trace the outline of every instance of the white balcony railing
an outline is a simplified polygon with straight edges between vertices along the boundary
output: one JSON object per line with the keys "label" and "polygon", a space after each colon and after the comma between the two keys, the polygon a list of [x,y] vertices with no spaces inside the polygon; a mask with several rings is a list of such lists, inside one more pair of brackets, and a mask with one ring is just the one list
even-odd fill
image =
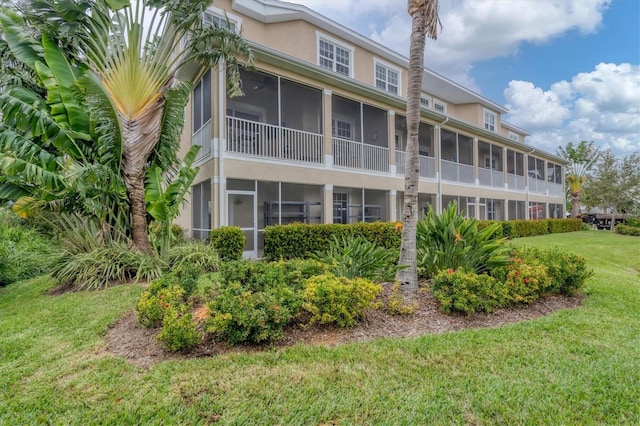
{"label": "white balcony railing", "polygon": [[479,184],[485,186],[504,187],[504,173],[501,171],[494,170],[482,168],[479,168],[478,172]]}
{"label": "white balcony railing", "polygon": [[310,163],[323,163],[323,135],[247,120],[227,116],[227,151],[240,154]]}
{"label": "white balcony railing", "polygon": [[[420,155],[419,158],[419,176],[423,178],[435,178],[436,173],[435,168],[435,159],[431,157]],[[397,174],[403,175],[405,172],[405,163],[406,153],[403,151],[396,151],[396,170]]]}
{"label": "white balcony railing", "polygon": [[333,137],[333,151],[334,165],[338,167],[361,169],[384,172],[389,172],[389,149],[381,147],[365,144],[359,142]]}
{"label": "white balcony railing", "polygon": [[529,192],[534,193],[538,193],[542,194],[546,193],[546,181],[538,179],[531,177],[530,176],[528,180],[529,184]]}
{"label": "white balcony railing", "polygon": [[467,183],[475,183],[475,171],[474,166],[462,164],[445,160],[441,160],[441,169],[442,179],[448,181]]}
{"label": "white balcony railing", "polygon": [[549,182],[548,187],[550,196],[557,196],[561,197],[565,195],[564,185],[562,184]]}
{"label": "white balcony railing", "polygon": [[205,124],[193,134],[192,139],[192,145],[202,146],[198,153],[196,159],[200,159],[209,155],[211,151],[212,122],[210,119],[209,121]]}
{"label": "white balcony railing", "polygon": [[508,181],[508,188],[511,190],[525,191],[525,180],[524,176],[516,175],[510,173],[507,175]]}

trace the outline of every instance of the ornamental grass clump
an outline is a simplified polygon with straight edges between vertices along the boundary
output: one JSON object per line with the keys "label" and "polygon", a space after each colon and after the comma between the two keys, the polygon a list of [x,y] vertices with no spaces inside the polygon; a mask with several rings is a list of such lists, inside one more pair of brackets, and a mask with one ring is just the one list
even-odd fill
{"label": "ornamental grass clump", "polygon": [[362,278],[378,282],[392,281],[398,271],[406,267],[397,264],[399,256],[397,250],[383,248],[375,245],[363,237],[339,238],[334,235],[327,251],[319,251],[311,255],[311,258],[327,266],[328,271],[334,275],[351,279]]}
{"label": "ornamental grass clump", "polygon": [[418,271],[421,276],[429,278],[435,277],[439,272],[450,269],[455,270],[459,268],[479,274],[488,271],[490,268],[509,264],[509,259],[504,245],[505,239],[497,237],[501,234],[500,223],[490,224],[482,229],[478,229],[478,221],[472,218],[466,218],[457,212],[457,203],[452,203],[439,215],[431,208],[423,220],[418,222],[416,239],[417,249],[417,261]]}

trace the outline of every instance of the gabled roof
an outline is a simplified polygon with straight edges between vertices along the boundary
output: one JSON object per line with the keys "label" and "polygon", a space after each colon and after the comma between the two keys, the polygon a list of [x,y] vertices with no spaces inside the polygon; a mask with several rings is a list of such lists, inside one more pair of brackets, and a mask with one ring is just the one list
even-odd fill
{"label": "gabled roof", "polygon": [[[323,29],[339,37],[352,44],[363,48],[386,60],[407,68],[409,64],[408,58],[302,5],[275,0],[232,0],[232,6],[233,10],[267,24],[300,20],[304,21]],[[465,104],[478,103],[499,113],[508,113],[507,109],[502,106],[427,68],[424,68],[422,90],[445,101],[457,104]]]}

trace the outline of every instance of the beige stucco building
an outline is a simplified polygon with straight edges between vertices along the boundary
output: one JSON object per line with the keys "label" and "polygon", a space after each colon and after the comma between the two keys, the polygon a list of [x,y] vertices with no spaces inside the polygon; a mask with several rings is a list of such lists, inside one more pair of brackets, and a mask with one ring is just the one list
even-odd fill
{"label": "beige stucco building", "polygon": [[[260,257],[264,226],[296,222],[315,223],[351,223],[359,221],[393,221],[400,217],[404,179],[404,151],[407,135],[405,119],[408,59],[305,7],[273,0],[220,0],[203,15],[205,22],[229,25],[249,42],[256,58],[253,70],[242,70],[243,96],[230,99],[225,92],[225,69],[185,69],[182,76],[197,83],[187,107],[183,149],[195,144],[202,146],[197,164],[200,168],[190,198],[178,221],[195,238],[205,238],[211,228],[227,225],[241,226],[247,238],[246,257]],[[524,143],[528,132],[501,120],[507,109],[425,68],[421,101],[419,205],[424,211],[431,205],[437,210],[456,199],[460,210],[471,217],[496,220],[553,217],[563,217],[564,207],[563,159]]]}

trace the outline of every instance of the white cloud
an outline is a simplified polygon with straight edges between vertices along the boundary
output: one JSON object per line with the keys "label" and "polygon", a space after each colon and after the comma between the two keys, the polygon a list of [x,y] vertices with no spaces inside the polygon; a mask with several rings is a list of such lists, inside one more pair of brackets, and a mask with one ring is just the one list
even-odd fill
{"label": "white cloud", "polygon": [[510,113],[507,120],[532,132],[529,143],[551,149],[570,141],[593,140],[596,144],[622,152],[640,150],[640,65],[624,64],[610,64],[600,63],[590,72],[579,73],[570,80],[556,83],[548,90],[536,87],[531,82],[511,81],[504,93]]}

